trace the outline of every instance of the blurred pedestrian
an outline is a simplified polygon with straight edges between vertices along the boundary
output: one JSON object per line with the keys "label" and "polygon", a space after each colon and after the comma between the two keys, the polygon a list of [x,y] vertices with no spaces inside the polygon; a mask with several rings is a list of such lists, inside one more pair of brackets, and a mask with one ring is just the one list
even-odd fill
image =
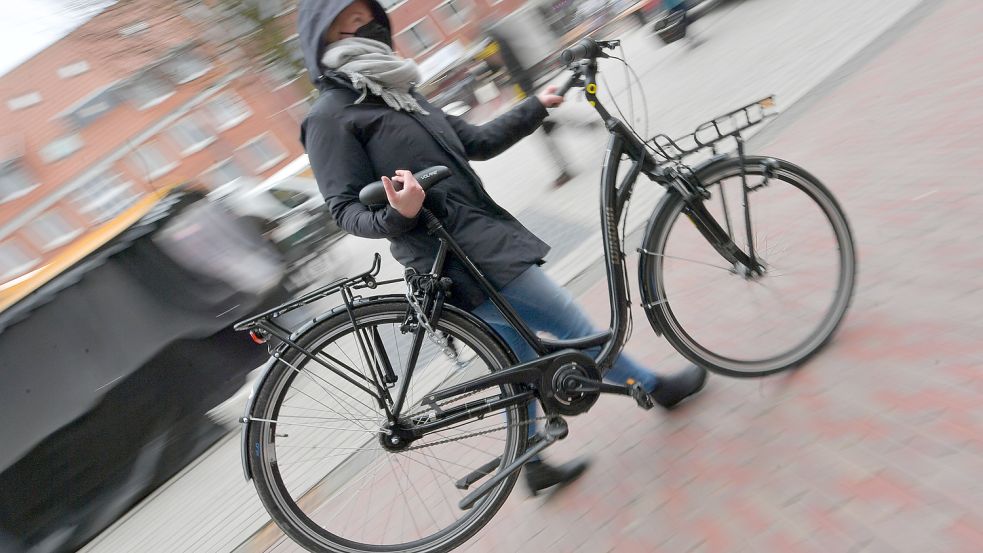
{"label": "blurred pedestrian", "polygon": [[[509,40],[493,26],[487,29],[487,33],[497,46],[500,57],[509,75],[517,96],[520,101],[535,94],[534,74],[531,70],[523,65]],[[569,162],[552,134],[556,124],[552,121],[546,120],[541,127],[543,140],[549,154],[559,172],[553,183],[555,187],[559,187],[572,180],[572,175]]]}
{"label": "blurred pedestrian", "polygon": [[[389,18],[376,0],[301,0],[298,18],[300,40],[308,70],[321,93],[302,125],[301,136],[320,189],[338,226],[351,234],[368,238],[388,238],[396,260],[421,272],[430,272],[439,243],[417,219],[424,206],[440,216],[447,230],[535,331],[549,332],[562,340],[593,334],[594,328],[568,292],[552,282],[540,268],[549,247],[491,199],[468,160],[492,158],[533,132],[547,116],[547,110],[564,102],[552,87],[515,105],[511,110],[485,125],[475,126],[439,110],[412,89],[420,74],[414,62],[393,52]],[[449,302],[486,320],[522,359],[530,359],[530,350],[456,259],[448,259],[445,272],[453,281]],[[621,384],[632,378],[641,384],[654,402],[669,407],[701,389],[706,373],[695,367],[669,378],[660,378],[622,355],[605,377]],[[527,483],[533,492],[576,478],[586,467],[585,461],[575,461],[555,468],[538,460],[526,466]],[[359,189],[381,177],[390,205],[375,211],[358,202]],[[434,165],[450,166],[452,175],[425,193],[412,173]]]}

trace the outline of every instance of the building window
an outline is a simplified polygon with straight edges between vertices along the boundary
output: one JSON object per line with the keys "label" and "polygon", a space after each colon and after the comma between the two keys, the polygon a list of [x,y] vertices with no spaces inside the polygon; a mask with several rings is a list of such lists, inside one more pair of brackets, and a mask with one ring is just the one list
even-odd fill
{"label": "building window", "polygon": [[408,57],[415,57],[425,52],[438,44],[440,37],[434,26],[429,19],[425,18],[418,21],[396,35],[395,36],[396,42]]}
{"label": "building window", "polygon": [[30,254],[23,248],[12,242],[7,242],[0,245],[0,284],[14,278],[20,276],[32,268],[39,263],[40,259]]}
{"label": "building window", "polygon": [[49,211],[33,222],[28,228],[28,233],[43,251],[48,251],[68,243],[82,232],[82,229],[70,222],[57,211]]}
{"label": "building window", "polygon": [[84,142],[78,133],[59,138],[44,146],[39,152],[42,159],[45,163],[53,163],[66,158],[78,151],[84,146]]}
{"label": "building window", "polygon": [[172,128],[169,134],[180,147],[182,150],[182,155],[189,155],[198,152],[216,140],[215,136],[198,121],[195,117],[191,116],[183,119],[176,123]]}
{"label": "building window", "polygon": [[177,162],[169,160],[163,153],[158,145],[152,143],[148,143],[136,149],[134,153],[131,157],[131,162],[134,168],[140,174],[145,175],[148,180],[154,180],[164,175],[172,170],[178,165]]}
{"label": "building window", "polygon": [[165,68],[177,84],[184,84],[205,75],[211,68],[211,64],[200,56],[193,52],[184,52],[177,55],[165,63]]}
{"label": "building window", "polygon": [[267,66],[265,70],[275,88],[272,90],[279,90],[293,83],[302,74],[290,64],[282,61],[274,61]]}
{"label": "building window", "polygon": [[254,170],[257,174],[267,170],[286,158],[287,153],[279,143],[268,133],[256,137],[241,148],[246,151],[253,163]]}
{"label": "building window", "polygon": [[256,2],[256,5],[260,19],[271,19],[287,12],[288,8],[286,0],[263,0],[260,2]]}
{"label": "building window", "polygon": [[39,92],[31,92],[11,99],[7,101],[8,108],[12,111],[28,108],[41,102],[42,98]]}
{"label": "building window", "polygon": [[83,60],[62,67],[57,70],[58,76],[63,79],[74,77],[89,71],[90,67],[88,63]]}
{"label": "building window", "polygon": [[311,109],[311,104],[310,99],[306,98],[293,104],[287,108],[287,111],[292,118],[299,124],[303,123]]}
{"label": "building window", "polygon": [[155,75],[149,74],[144,74],[128,86],[128,95],[140,110],[147,109],[161,103],[175,93],[174,89],[167,81]]}
{"label": "building window", "polygon": [[38,183],[31,178],[25,170],[18,166],[9,164],[5,167],[0,165],[0,204],[23,196],[27,194],[37,187]]}
{"label": "building window", "polygon": [[468,23],[472,5],[471,0],[447,0],[436,8],[435,11],[439,17],[443,27],[448,31],[453,31],[462,27]]}
{"label": "building window", "polygon": [[90,180],[73,193],[72,200],[79,212],[87,216],[95,223],[101,223],[113,218],[136,201],[140,196],[132,190],[130,182],[124,181],[120,174],[106,172]]}
{"label": "building window", "polygon": [[216,127],[219,131],[223,131],[238,125],[252,114],[247,105],[238,95],[232,92],[224,92],[212,100],[208,105],[207,109]]}
{"label": "building window", "polygon": [[117,87],[114,83],[93,93],[66,110],[63,114],[70,124],[78,128],[84,128],[106,113],[120,104],[123,100],[117,92]]}
{"label": "building window", "polygon": [[215,165],[206,172],[203,176],[205,181],[211,188],[216,189],[237,179],[246,176],[241,167],[235,160],[230,158]]}

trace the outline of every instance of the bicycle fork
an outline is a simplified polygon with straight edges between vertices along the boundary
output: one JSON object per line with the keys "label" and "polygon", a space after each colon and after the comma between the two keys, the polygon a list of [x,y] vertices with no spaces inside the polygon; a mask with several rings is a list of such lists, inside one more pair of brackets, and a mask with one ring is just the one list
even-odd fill
{"label": "bicycle fork", "polygon": [[[681,175],[676,176],[683,184],[685,205],[683,211],[701,234],[718,253],[739,272],[739,267],[744,267],[746,271],[745,276],[755,275],[760,276],[764,274],[764,268],[755,255],[750,217],[749,192],[766,185],[770,174],[766,172],[764,181],[752,188],[748,185],[746,172],[742,163],[741,168],[742,202],[749,251],[745,252],[733,241],[730,218],[723,195],[723,189],[719,192],[722,198],[727,230],[723,229],[706,207],[705,202],[709,199],[709,195],[700,183],[693,183]],[[739,154],[743,157],[743,143],[738,141]]]}

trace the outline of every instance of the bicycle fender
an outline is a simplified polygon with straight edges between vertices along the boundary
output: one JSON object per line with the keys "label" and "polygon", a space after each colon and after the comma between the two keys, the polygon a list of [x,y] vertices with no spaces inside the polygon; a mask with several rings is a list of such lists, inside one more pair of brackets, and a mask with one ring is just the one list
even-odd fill
{"label": "bicycle fender", "polygon": [[[645,273],[648,267],[646,262],[640,260],[638,267],[638,280],[642,298],[642,304],[653,331],[659,336],[663,335],[664,331],[657,319],[652,314],[651,308],[644,306],[654,301],[655,291],[650,290],[646,282]],[[648,239],[662,223],[664,217],[663,212],[668,209],[668,205],[674,201],[679,193],[670,187],[655,208],[646,225],[643,242],[643,246],[648,243]],[[716,164],[728,162],[734,157],[730,154],[719,154],[701,162],[693,167],[693,171],[698,178]]]}
{"label": "bicycle fender", "polygon": [[[241,440],[241,461],[245,479],[247,482],[252,480],[252,476],[249,464],[249,446],[248,442],[252,413],[258,391],[275,364],[278,360],[272,356],[261,366],[259,377],[255,380],[247,400],[243,416],[240,420],[242,424],[240,442]],[[281,351],[286,349],[279,345],[274,351]]]}

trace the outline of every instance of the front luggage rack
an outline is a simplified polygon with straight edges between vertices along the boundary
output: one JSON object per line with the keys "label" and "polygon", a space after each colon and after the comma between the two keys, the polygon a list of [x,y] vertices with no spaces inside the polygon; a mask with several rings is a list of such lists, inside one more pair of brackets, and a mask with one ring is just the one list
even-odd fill
{"label": "front luggage rack", "polygon": [[740,141],[742,131],[759,124],[768,118],[777,115],[775,99],[772,95],[715,118],[698,126],[694,132],[674,139],[664,134],[658,134],[647,140],[658,154],[669,160],[680,161],[685,157],[708,148],[716,155],[722,141],[732,138]]}

